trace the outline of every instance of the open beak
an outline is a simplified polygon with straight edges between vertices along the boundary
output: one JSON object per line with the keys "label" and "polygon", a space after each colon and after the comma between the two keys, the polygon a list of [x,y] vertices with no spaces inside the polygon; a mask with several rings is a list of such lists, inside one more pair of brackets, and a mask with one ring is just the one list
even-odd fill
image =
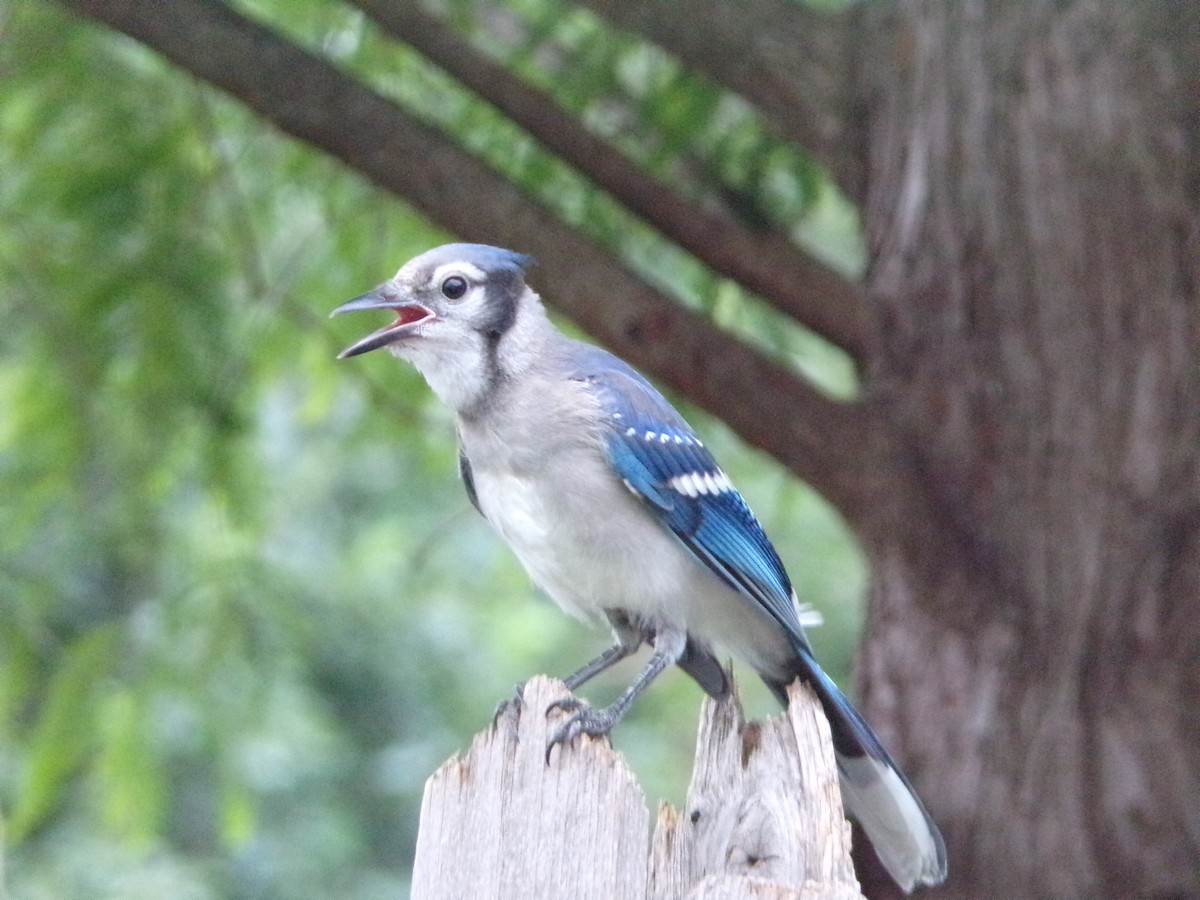
{"label": "open beak", "polygon": [[339,353],[337,359],[344,359],[374,350],[404,338],[419,324],[435,318],[435,314],[429,309],[415,302],[403,301],[388,296],[385,285],[347,302],[332,310],[331,316],[362,310],[384,309],[393,311],[397,316],[396,321],[373,332]]}

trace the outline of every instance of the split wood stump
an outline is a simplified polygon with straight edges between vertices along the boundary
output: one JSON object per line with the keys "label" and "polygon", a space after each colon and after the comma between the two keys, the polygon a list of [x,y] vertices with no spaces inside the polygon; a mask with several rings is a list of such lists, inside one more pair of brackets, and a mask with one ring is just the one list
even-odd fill
{"label": "split wood stump", "polygon": [[525,684],[523,704],[509,703],[490,728],[476,735],[467,754],[449,759],[426,782],[412,884],[412,900],[645,900],[741,900],[862,900],[850,857],[850,826],[844,819],[828,724],[812,692],[798,681],[790,689],[790,709],[764,722],[744,723],[739,701],[704,702],[692,778],[683,812],[662,803],[647,853],[648,812],[643,793],[621,755],[604,740],[583,737],[567,748],[555,748],[547,765],[545,746],[568,713],[544,713],[551,702],[569,695],[563,682],[539,676]]}

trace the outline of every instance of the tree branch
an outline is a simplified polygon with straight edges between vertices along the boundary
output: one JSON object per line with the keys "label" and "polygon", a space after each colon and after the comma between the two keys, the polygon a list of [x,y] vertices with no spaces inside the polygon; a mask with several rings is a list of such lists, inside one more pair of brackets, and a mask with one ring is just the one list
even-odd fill
{"label": "tree branch", "polygon": [[749,100],[760,111],[778,135],[808,150],[828,168],[838,185],[854,199],[861,198],[865,164],[864,144],[859,131],[859,117],[853,93],[853,19],[845,14],[826,14],[787,0],[754,0],[732,3],[722,0],[656,0],[652,3],[631,3],[626,0],[579,0],[584,5],[619,27],[640,34]]}
{"label": "tree branch", "polygon": [[136,38],[192,73],[225,90],[287,132],[329,152],[382,187],[398,195],[450,231],[475,239],[532,250],[542,260],[533,280],[548,287],[548,300],[611,348],[727,422],[743,438],[774,456],[831,500],[851,520],[870,513],[871,497],[863,494],[861,471],[871,469],[869,451],[881,432],[868,406],[833,403],[788,370],[657,292],[626,269],[611,251],[589,240],[449,140],[328,63],[221,4],[202,0],[64,0],[64,5]]}
{"label": "tree branch", "polygon": [[351,0],[387,32],[405,42],[497,108],[648,223],[721,274],[760,294],[766,301],[864,362],[870,330],[861,289],[775,232],[754,232],[733,218],[704,209],[637,167],[614,147],[587,130],[578,119],[559,107],[551,97],[523,82],[503,66],[485,57],[444,23],[424,11],[417,0]]}

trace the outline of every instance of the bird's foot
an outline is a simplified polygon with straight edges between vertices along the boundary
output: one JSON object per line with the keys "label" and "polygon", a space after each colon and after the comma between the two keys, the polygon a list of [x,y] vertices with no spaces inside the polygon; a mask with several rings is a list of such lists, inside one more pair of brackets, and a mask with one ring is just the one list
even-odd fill
{"label": "bird's foot", "polygon": [[556,731],[547,744],[545,758],[548,765],[552,751],[556,745],[569,745],[581,735],[585,734],[595,737],[607,736],[619,718],[610,707],[596,710],[585,702],[573,697],[567,697],[553,702],[545,709],[548,716],[552,710],[560,710],[573,713],[561,727]]}
{"label": "bird's foot", "polygon": [[519,712],[520,707],[524,702],[523,692],[525,686],[525,682],[518,682],[515,687],[514,696],[500,702],[497,706],[493,714],[491,722],[492,728],[495,728],[501,717],[508,711],[510,707],[515,706]]}

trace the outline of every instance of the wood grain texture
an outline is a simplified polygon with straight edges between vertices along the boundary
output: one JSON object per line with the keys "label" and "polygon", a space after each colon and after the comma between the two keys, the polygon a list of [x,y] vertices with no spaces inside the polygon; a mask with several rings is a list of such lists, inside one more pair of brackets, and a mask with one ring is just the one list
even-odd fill
{"label": "wood grain texture", "polygon": [[743,896],[721,893],[730,882],[765,892],[771,884],[781,893],[742,894],[752,896],[793,896],[800,889],[818,890],[823,898],[859,897],[850,855],[850,826],[844,818],[828,723],[810,689],[796,682],[789,691],[791,702],[787,711],[764,722],[744,722],[739,703],[705,700],[692,779],[683,813],[668,807],[661,809],[652,845],[649,897],[664,900],[687,896]]}
{"label": "wood grain texture", "polygon": [[584,738],[571,747],[554,749],[547,765],[544,748],[565,714],[543,712],[552,701],[569,695],[563,683],[540,676],[525,684],[522,703],[507,705],[490,728],[476,736],[468,753],[448,760],[426,783],[412,887],[413,900],[447,900],[466,897],[500,900],[547,900],[593,898],[608,900],[755,898],[778,900],[853,900],[860,897],[850,857],[850,828],[843,815],[828,725],[811,690],[793,684],[790,710],[762,723],[744,723],[739,703],[705,701],[698,738],[694,773],[684,813],[663,805],[647,859],[648,815],[644,797],[622,757],[604,741]]}
{"label": "wood grain texture", "polygon": [[644,796],[623,758],[604,741],[584,737],[568,748],[554,750],[547,764],[546,745],[567,714],[544,712],[552,701],[569,695],[563,683],[538,676],[525,684],[523,704],[509,703],[490,728],[476,736],[468,752],[446,761],[426,783],[413,877],[413,900],[480,898],[604,900],[641,897],[645,893],[648,816]]}

